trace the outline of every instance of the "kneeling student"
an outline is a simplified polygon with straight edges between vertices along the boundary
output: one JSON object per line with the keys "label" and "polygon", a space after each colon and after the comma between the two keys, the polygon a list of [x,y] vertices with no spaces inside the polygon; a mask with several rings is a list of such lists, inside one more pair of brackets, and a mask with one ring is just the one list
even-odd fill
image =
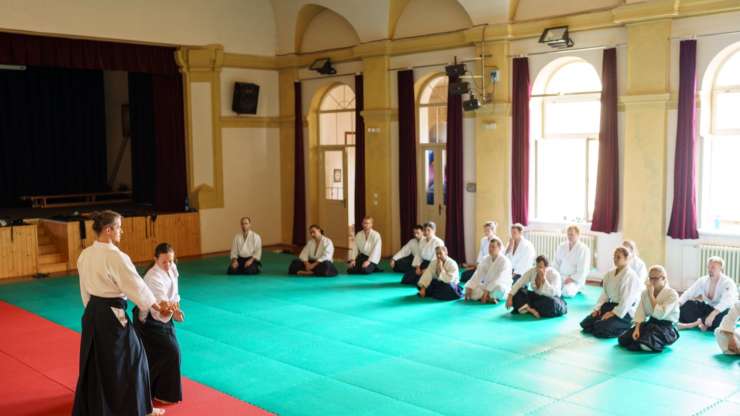
{"label": "kneeling student", "polygon": [[629,267],[630,253],[626,248],[620,246],[615,249],[613,261],[616,267],[608,272],[603,278],[602,282],[603,290],[592,313],[587,316],[580,324],[584,332],[590,333],[599,338],[611,338],[620,336],[631,327],[632,319],[635,313],[642,291],[643,283],[634,271]]}
{"label": "kneeling student", "polygon": [[262,247],[261,237],[255,232],[251,230],[251,220],[248,216],[241,219],[241,233],[237,233],[234,238],[230,255],[231,261],[229,268],[227,270],[227,274],[238,274],[251,275],[260,274],[262,267],[261,261]]}
{"label": "kneeling student", "polygon": [[567,304],[561,297],[561,277],[556,269],[549,267],[549,262],[545,256],[537,256],[536,261],[536,266],[530,269],[515,282],[507,298],[506,307],[513,308],[512,313],[529,313],[537,318],[544,317],[554,317],[561,316],[567,313]]}
{"label": "kneeling student", "polygon": [[740,301],[737,301],[726,316],[722,320],[720,326],[715,331],[715,338],[720,348],[724,354],[733,355],[740,355],[740,329],[736,329],[737,322],[740,317]]}
{"label": "kneeling student", "polygon": [[381,259],[382,243],[381,237],[379,233],[373,229],[373,218],[367,215],[362,221],[362,229],[356,233],[350,254],[347,272],[349,274],[371,274],[377,271],[380,272],[379,265]]}
{"label": "kneeling student", "polygon": [[181,370],[181,355],[173,321],[183,322],[184,314],[179,307],[180,298],[178,284],[178,273],[175,261],[175,254],[173,249],[168,243],[160,243],[155,250],[155,263],[144,276],[144,281],[159,302],[165,301],[173,305],[173,312],[169,314],[163,314],[155,310],[141,311],[138,307],[134,308],[133,315],[139,319],[134,319],[134,328],[142,341],[148,361],[150,374],[150,384],[153,398],[164,403],[174,403],[182,401]]}
{"label": "kneeling student", "polygon": [[503,242],[497,237],[493,237],[489,244],[489,253],[476,269],[472,277],[465,285],[465,300],[478,300],[482,303],[486,303],[490,302],[497,304],[499,300],[505,298],[510,290],[512,285],[512,266],[510,261],[502,252]]}
{"label": "kneeling student", "polygon": [[317,225],[313,224],[309,228],[310,239],[299,254],[299,258],[292,261],[289,267],[289,274],[294,275],[303,275],[310,276],[331,277],[335,276],[339,273],[332,261],[333,258],[334,248],[332,241],[323,234],[323,230]]}
{"label": "kneeling student", "polygon": [[412,269],[406,272],[402,278],[401,283],[404,284],[416,286],[421,276],[435,256],[435,251],[437,247],[444,246],[444,241],[436,236],[436,224],[432,222],[424,223],[423,230],[424,235],[419,244],[418,254],[414,258],[411,265]]}
{"label": "kneeling student", "polygon": [[418,283],[420,297],[430,297],[441,300],[455,300],[461,297],[459,286],[459,269],[457,263],[452,259],[448,257],[447,247],[443,246],[438,246],[435,250],[435,259],[432,260],[422,275]]}
{"label": "kneeling student", "polygon": [[688,329],[697,327],[702,331],[714,331],[738,299],[737,286],[733,280],[724,274],[724,260],[719,257],[710,257],[707,262],[708,275],[701,277],[688,288],[679,298],[680,308],[679,329]]}
{"label": "kneeling student", "polygon": [[408,241],[392,258],[390,261],[390,265],[393,271],[399,273],[405,273],[413,269],[412,264],[415,257],[419,256],[420,244],[423,237],[423,225],[418,224],[413,227],[413,238]]}
{"label": "kneeling student", "polygon": [[665,347],[672,344],[680,337],[676,327],[679,320],[679,297],[676,291],[668,285],[667,274],[663,266],[655,265],[650,268],[648,274],[648,284],[641,296],[640,302],[636,311],[634,322],[634,327],[621,335],[618,340],[620,345],[630,350],[637,351],[662,352]]}

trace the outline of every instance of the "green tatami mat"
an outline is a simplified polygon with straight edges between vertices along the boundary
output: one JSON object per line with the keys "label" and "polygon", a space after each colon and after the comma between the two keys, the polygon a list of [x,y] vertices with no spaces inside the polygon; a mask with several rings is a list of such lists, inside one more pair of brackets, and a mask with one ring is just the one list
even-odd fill
{"label": "green tatami mat", "polygon": [[[570,302],[567,317],[544,320],[510,315],[503,306],[448,302],[417,298],[415,288],[399,285],[400,275],[388,273],[330,278],[287,277],[290,256],[270,253],[264,255],[262,276],[224,276],[227,259],[221,257],[180,262],[182,306],[187,320],[176,328],[182,348],[183,375],[265,409],[283,415],[611,415],[740,415],[740,360],[721,355],[712,335],[694,331],[682,332],[678,342],[661,354],[635,353],[620,349],[615,340],[600,340],[581,334],[579,323],[597,299],[600,288],[591,287]],[[79,332],[82,310],[77,277],[67,277],[0,284],[0,298]]]}

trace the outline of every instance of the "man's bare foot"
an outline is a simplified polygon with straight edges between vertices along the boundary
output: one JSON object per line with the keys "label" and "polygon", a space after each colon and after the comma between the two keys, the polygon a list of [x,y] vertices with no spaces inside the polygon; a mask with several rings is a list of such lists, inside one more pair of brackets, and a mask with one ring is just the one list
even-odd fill
{"label": "man's bare foot", "polygon": [[160,399],[155,397],[153,400],[163,404],[175,404],[175,402],[171,402]]}
{"label": "man's bare foot", "polygon": [[298,275],[313,275],[313,273],[312,271],[308,271],[302,270],[297,272]]}
{"label": "man's bare foot", "polygon": [[699,329],[703,332],[706,332],[709,328],[710,327],[706,326],[704,322],[700,320],[698,321],[698,325]]}
{"label": "man's bare foot", "polygon": [[424,298],[426,295],[426,288],[424,287],[420,287],[419,290],[418,295],[422,298]]}
{"label": "man's bare foot", "polygon": [[689,323],[680,323],[678,324],[678,328],[679,330],[690,329],[698,327],[701,324],[701,320],[697,320],[697,321]]}
{"label": "man's bare foot", "polygon": [[529,307],[528,310],[528,312],[534,316],[535,318],[539,319],[541,316],[537,310],[533,308]]}
{"label": "man's bare foot", "polygon": [[147,416],[160,416],[165,414],[165,409],[159,408],[154,407],[152,413],[151,413]]}
{"label": "man's bare foot", "polygon": [[518,312],[521,314],[525,314],[529,312],[529,306],[530,305],[526,304],[524,305],[518,309]]}

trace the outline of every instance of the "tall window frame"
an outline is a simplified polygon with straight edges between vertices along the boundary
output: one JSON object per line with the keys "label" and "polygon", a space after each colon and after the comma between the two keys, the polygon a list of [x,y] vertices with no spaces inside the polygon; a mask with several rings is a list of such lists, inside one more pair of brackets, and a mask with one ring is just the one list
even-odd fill
{"label": "tall window frame", "polygon": [[417,105],[417,163],[419,175],[419,199],[418,204],[419,218],[437,222],[438,235],[444,235],[444,221],[446,210],[446,193],[447,189],[446,166],[447,119],[448,92],[449,78],[443,73],[433,75],[424,82],[419,90]]}

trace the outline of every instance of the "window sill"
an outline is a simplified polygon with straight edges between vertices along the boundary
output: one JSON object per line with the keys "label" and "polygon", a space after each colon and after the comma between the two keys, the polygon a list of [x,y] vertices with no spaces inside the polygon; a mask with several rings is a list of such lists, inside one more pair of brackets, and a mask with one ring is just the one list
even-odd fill
{"label": "window sill", "polygon": [[714,238],[721,238],[735,240],[740,240],[740,232],[736,231],[724,231],[712,229],[706,230],[699,229],[699,240],[702,240]]}

